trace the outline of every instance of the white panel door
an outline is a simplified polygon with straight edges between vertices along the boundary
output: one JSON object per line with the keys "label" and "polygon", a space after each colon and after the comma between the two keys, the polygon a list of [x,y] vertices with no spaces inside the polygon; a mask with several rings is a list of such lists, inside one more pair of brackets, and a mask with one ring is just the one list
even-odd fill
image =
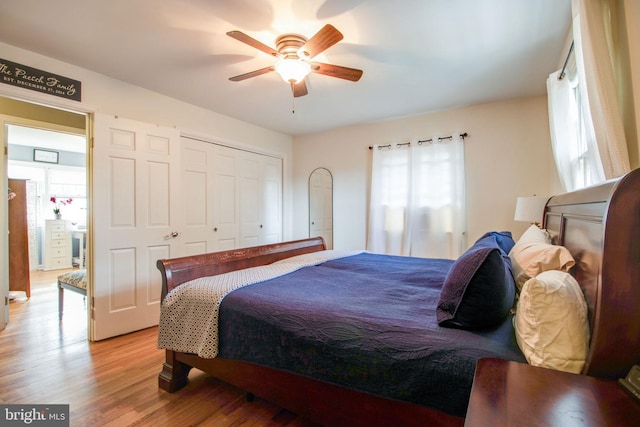
{"label": "white panel door", "polygon": [[240,177],[240,225],[241,243],[243,247],[253,246],[263,244],[280,242],[282,238],[282,159],[254,153],[243,152],[241,156]]}
{"label": "white panel door", "polygon": [[262,229],[261,244],[277,243],[282,241],[282,160],[274,157],[263,156],[262,164],[261,202],[263,228]]}
{"label": "white panel door", "polygon": [[181,137],[182,164],[181,169],[184,200],[183,206],[185,222],[180,240],[185,255],[194,255],[239,247],[239,210],[237,176],[238,150],[187,137]]}
{"label": "white panel door", "polygon": [[179,226],[184,222],[180,208],[181,203],[179,130],[98,114],[95,118],[93,153],[93,169],[94,249],[92,269],[93,288],[91,338],[98,340],[157,325],[161,298],[161,276],[155,265],[158,259],[181,256]]}
{"label": "white panel door", "polygon": [[242,153],[241,161],[240,192],[240,221],[241,243],[242,247],[249,247],[261,244],[261,230],[263,226],[261,212],[261,160],[258,155],[251,153]]}
{"label": "white panel door", "polygon": [[213,180],[211,171],[214,164],[214,154],[211,144],[189,138],[182,137],[181,142],[181,162],[182,190],[184,195],[182,207],[184,211],[185,223],[179,240],[185,255],[190,256],[214,251],[212,217],[214,198]]}
{"label": "white panel door", "polygon": [[215,237],[215,250],[228,250],[240,247],[240,202],[239,197],[240,187],[238,183],[239,167],[239,155],[241,151],[227,147],[210,144],[215,150],[215,160],[213,168],[213,183],[214,189],[213,204],[213,229]]}

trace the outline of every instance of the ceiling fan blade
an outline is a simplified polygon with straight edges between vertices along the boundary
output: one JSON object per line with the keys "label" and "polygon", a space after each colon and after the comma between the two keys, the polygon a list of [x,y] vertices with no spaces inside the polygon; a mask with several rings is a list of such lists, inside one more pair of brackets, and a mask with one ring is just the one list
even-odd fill
{"label": "ceiling fan blade", "polygon": [[314,57],[343,39],[343,34],[330,24],[327,24],[322,28],[313,36],[297,51],[300,58],[309,59]]}
{"label": "ceiling fan blade", "polygon": [[240,31],[235,30],[225,33],[229,36],[248,45],[266,53],[275,57],[281,57],[280,53],[276,50],[251,37]]}
{"label": "ceiling fan blade", "polygon": [[229,80],[234,81],[241,81],[250,78],[254,77],[271,72],[275,70],[275,66],[269,66],[264,68],[260,69],[254,71],[239,75],[229,78]]}
{"label": "ceiling fan blade", "polygon": [[343,79],[348,80],[355,82],[359,80],[363,74],[362,70],[341,66],[330,64],[315,62],[313,61],[311,69],[312,72],[329,76]]}
{"label": "ceiling fan blade", "polygon": [[304,96],[308,94],[308,92],[306,84],[304,80],[302,80],[302,81],[296,84],[292,84],[292,88],[293,96],[296,97]]}

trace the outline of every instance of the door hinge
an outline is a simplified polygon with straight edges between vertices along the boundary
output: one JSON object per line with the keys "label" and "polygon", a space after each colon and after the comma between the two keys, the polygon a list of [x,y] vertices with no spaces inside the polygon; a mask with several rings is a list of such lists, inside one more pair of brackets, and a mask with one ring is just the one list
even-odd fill
{"label": "door hinge", "polygon": [[91,314],[91,320],[95,320],[95,297],[92,296],[91,299],[91,308],[90,306]]}
{"label": "door hinge", "polygon": [[5,305],[9,305],[9,300],[8,296],[5,296]]}

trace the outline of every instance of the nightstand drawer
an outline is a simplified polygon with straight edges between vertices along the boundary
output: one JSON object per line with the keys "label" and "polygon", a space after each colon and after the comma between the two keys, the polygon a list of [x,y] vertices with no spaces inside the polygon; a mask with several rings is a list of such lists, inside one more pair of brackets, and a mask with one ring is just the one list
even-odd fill
{"label": "nightstand drawer", "polygon": [[66,231],[66,227],[64,223],[61,223],[59,224],[54,223],[50,225],[50,231],[53,233],[64,232]]}
{"label": "nightstand drawer", "polygon": [[66,247],[67,245],[67,240],[65,239],[55,239],[51,240],[51,247],[53,248]]}
{"label": "nightstand drawer", "polygon": [[50,261],[50,264],[53,269],[58,268],[64,268],[69,266],[69,264],[67,258],[67,257],[62,256],[64,257],[52,257]]}
{"label": "nightstand drawer", "polygon": [[51,234],[51,238],[52,240],[61,239],[65,239],[67,233],[63,231],[61,232],[52,232]]}
{"label": "nightstand drawer", "polygon": [[52,258],[61,257],[65,257],[67,254],[67,248],[63,246],[59,247],[53,247],[51,250],[51,256]]}

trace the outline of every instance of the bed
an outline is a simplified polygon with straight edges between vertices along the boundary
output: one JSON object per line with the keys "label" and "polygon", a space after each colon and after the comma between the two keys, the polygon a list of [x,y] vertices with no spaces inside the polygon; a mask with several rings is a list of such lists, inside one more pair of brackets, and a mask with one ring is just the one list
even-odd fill
{"label": "bed", "polygon": [[[269,279],[229,292],[219,306],[220,339],[217,357],[200,357],[197,351],[166,350],[166,359],[159,376],[159,387],[173,393],[186,385],[189,369],[196,368],[322,425],[462,425],[464,421],[464,400],[452,407],[422,402],[419,398],[387,393],[399,379],[389,373],[404,370],[397,365],[381,371],[388,382],[379,390],[365,385],[348,383],[350,371],[359,371],[357,366],[344,369],[339,379],[329,366],[313,367],[307,356],[317,350],[301,347],[293,363],[289,358],[270,368],[258,343],[262,335],[278,335],[270,330],[249,335],[248,341],[255,340],[256,345],[240,344],[240,349],[226,350],[225,341],[241,331],[262,327],[256,317],[246,316],[259,310],[254,307],[234,309],[259,296],[254,293],[275,280],[294,277],[288,273],[277,279]],[[640,171],[636,170],[619,179],[578,191],[552,197],[546,204],[543,227],[549,232],[554,244],[567,249],[576,261],[570,272],[579,284],[587,306],[590,338],[583,374],[613,379],[625,376],[630,367],[640,361],[640,283]],[[226,277],[230,273],[278,263],[287,263],[289,259],[315,255],[326,249],[321,237],[296,241],[158,261],[163,281],[163,301],[177,293],[182,284],[210,276]],[[463,383],[463,388],[470,389],[475,361],[483,357],[495,357],[495,351],[501,351],[504,358],[527,363],[514,345],[511,316],[507,316],[490,328],[470,331],[454,327],[441,328],[461,341],[470,343],[480,335],[488,335],[490,341],[501,340],[498,345],[486,347],[482,343],[460,369],[465,375],[432,385],[449,393],[448,384]],[[363,258],[365,263],[356,269],[365,270],[381,259],[366,258],[372,254],[363,253],[348,255],[298,269],[293,274],[304,273],[309,280],[320,275],[321,268],[342,269],[349,258]],[[279,347],[293,349],[302,342],[287,337],[280,337],[281,342],[269,351],[277,352]],[[443,270],[452,269],[459,260],[438,260],[441,280]],[[414,267],[407,265],[393,271],[394,258],[387,258],[389,275]],[[319,352],[322,359],[335,358],[341,364],[340,354]],[[273,301],[283,299],[283,294],[267,291]],[[367,364],[366,356],[357,354],[351,358]],[[428,370],[424,365],[412,365],[413,372]],[[304,319],[297,304],[291,304],[299,319]],[[438,359],[444,365],[451,356],[456,364],[455,354]],[[279,318],[287,314],[281,310],[268,317]],[[284,285],[294,290],[297,278]],[[412,341],[419,343],[421,338],[418,330]],[[360,334],[362,329],[361,319],[356,319]],[[339,333],[344,334],[344,324],[340,323]],[[379,361],[377,352],[371,359]],[[418,394],[428,394],[423,388]]]}

